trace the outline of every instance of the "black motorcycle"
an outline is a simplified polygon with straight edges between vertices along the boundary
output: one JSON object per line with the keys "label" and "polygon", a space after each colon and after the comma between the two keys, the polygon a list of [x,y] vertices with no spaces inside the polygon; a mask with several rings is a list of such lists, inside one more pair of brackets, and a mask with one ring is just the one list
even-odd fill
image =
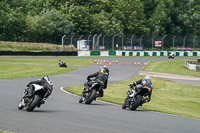
{"label": "black motorcycle", "polygon": [[85,86],[84,86],[84,90],[81,97],[82,99],[83,100],[78,102],[80,103],[84,102],[86,104],[91,104],[93,100],[97,100],[95,99],[100,95],[98,94],[101,89],[103,89],[102,85],[100,83],[96,82],[95,81],[89,89],[85,89],[87,87]]}
{"label": "black motorcycle", "polygon": [[175,54],[173,53],[171,53],[168,57],[168,59],[174,59],[175,58]]}
{"label": "black motorcycle", "polygon": [[148,99],[148,96],[147,95],[150,88],[149,88],[146,86],[145,86],[142,88],[137,88],[137,86],[135,86],[132,84],[129,85],[130,87],[127,93],[127,97],[124,102],[122,106],[122,110],[123,109],[129,108],[131,110],[135,110],[140,106],[142,106],[142,104],[146,103]]}
{"label": "black motorcycle", "polygon": [[62,62],[64,63],[59,63],[59,67],[66,67],[67,69],[67,67],[66,63]]}
{"label": "black motorcycle", "polygon": [[44,103],[44,98],[47,93],[48,90],[44,88],[44,87],[37,84],[32,84],[31,83],[32,87],[27,87],[24,92],[24,96],[23,96],[21,101],[18,107],[19,110],[22,110],[24,107],[26,110],[27,111],[33,111],[36,107],[40,107],[42,103],[43,105]]}

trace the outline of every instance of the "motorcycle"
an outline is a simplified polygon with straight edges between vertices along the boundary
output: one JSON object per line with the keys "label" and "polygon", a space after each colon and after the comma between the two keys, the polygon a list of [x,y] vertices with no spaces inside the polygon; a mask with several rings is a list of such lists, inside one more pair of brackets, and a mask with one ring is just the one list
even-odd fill
{"label": "motorcycle", "polygon": [[[45,103],[44,100],[45,100],[44,98],[46,95],[48,90],[44,88],[44,87],[37,84],[31,84],[32,86],[31,88],[30,86],[26,88],[24,92],[24,96],[23,96],[21,101],[18,107],[19,110],[22,110],[24,107],[26,110],[27,111],[33,111],[36,107],[40,107],[42,103],[43,104]],[[35,89],[30,89],[33,88]]]}
{"label": "motorcycle", "polygon": [[174,59],[175,58],[175,54],[173,53],[171,53],[168,57],[168,59]]}
{"label": "motorcycle", "polygon": [[64,63],[59,63],[59,66],[62,67],[66,67],[67,69],[67,67],[66,63],[62,62]]}
{"label": "motorcycle", "polygon": [[84,102],[85,104],[89,104],[93,103],[91,102],[97,99],[96,98],[99,96],[98,92],[102,89],[103,89],[102,85],[98,84],[100,83],[94,82],[90,88],[89,89],[85,89],[86,87],[86,83],[84,86],[84,90],[81,97],[82,99],[83,100],[78,102],[80,103]]}
{"label": "motorcycle", "polygon": [[127,96],[122,106],[122,110],[123,109],[129,108],[131,110],[135,110],[140,106],[141,106],[148,101],[149,98],[148,95],[147,95],[150,88],[149,88],[146,86],[143,87],[145,88],[137,89],[137,86],[135,86],[132,84],[129,85],[130,87],[127,93]]}

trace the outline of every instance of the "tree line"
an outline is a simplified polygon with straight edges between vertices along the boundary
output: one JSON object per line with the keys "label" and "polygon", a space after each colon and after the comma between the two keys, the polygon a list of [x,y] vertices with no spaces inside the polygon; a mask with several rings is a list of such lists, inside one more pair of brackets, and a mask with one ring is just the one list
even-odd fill
{"label": "tree line", "polygon": [[109,36],[137,35],[159,36],[170,35],[179,35],[186,36],[184,35],[200,36],[200,0],[0,0],[0,40],[5,41],[47,42],[60,44],[62,36],[65,34],[87,35],[102,34]]}

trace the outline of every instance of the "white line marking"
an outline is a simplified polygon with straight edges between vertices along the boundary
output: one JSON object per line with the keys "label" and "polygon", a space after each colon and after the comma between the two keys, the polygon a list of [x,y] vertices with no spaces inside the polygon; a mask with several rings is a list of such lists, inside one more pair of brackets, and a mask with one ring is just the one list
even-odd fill
{"label": "white line marking", "polygon": [[[161,112],[149,111],[147,112],[150,112],[160,114],[171,116],[181,118],[195,120],[200,121],[198,120],[200,119],[187,117],[175,115],[173,114],[169,114]],[[80,96],[73,94],[65,90],[64,91],[64,87],[61,87],[60,90],[67,94],[78,97],[80,97]],[[116,106],[122,106],[117,104],[116,104],[104,101],[98,100],[97,101],[108,104]]]}
{"label": "white line marking", "polygon": [[[73,94],[65,90],[64,91],[64,87],[61,87],[60,90],[63,91],[63,92],[73,96],[80,97],[80,96]],[[104,101],[100,100],[95,100],[97,101],[108,104],[118,106],[122,106],[117,104],[116,104]]]}

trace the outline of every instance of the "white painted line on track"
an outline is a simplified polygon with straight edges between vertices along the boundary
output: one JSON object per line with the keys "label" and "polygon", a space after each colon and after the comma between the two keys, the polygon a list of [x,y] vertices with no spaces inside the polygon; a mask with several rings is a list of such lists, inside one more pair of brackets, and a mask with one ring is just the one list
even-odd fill
{"label": "white painted line on track", "polygon": [[[173,114],[169,114],[161,112],[149,111],[150,112],[160,114],[162,114],[175,117],[189,119],[200,121],[198,120],[200,119],[187,117],[175,115]],[[65,90],[64,91],[64,87],[61,87],[60,90],[67,94],[78,97],[80,97],[80,96],[73,94]],[[104,101],[99,100],[95,100],[97,101],[108,104],[116,106],[122,106],[120,105],[116,104]],[[142,110],[142,109],[141,108],[141,110]]]}
{"label": "white painted line on track", "polygon": [[[64,87],[61,87],[60,90],[67,94],[78,97],[80,97],[80,96],[73,94],[65,90],[64,91]],[[96,101],[108,104],[116,106],[122,106],[117,104],[116,104],[104,101],[100,100],[96,100]]]}

